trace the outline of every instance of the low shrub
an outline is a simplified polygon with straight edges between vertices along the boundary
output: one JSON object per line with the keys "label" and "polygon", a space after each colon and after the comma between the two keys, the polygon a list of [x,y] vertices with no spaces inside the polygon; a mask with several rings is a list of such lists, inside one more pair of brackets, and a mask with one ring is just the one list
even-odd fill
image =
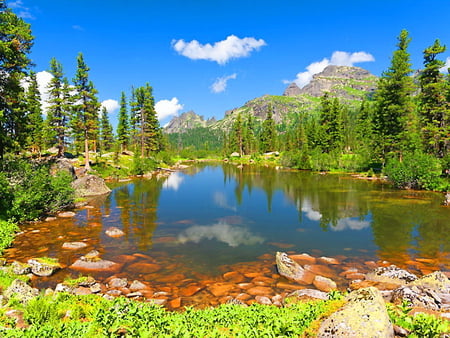
{"label": "low shrub", "polygon": [[389,159],[383,172],[393,184],[395,187],[403,189],[420,189],[433,190],[437,189],[442,185],[441,174],[441,165],[438,159],[430,155],[418,152],[413,153],[408,153],[404,155],[402,160],[396,159]]}

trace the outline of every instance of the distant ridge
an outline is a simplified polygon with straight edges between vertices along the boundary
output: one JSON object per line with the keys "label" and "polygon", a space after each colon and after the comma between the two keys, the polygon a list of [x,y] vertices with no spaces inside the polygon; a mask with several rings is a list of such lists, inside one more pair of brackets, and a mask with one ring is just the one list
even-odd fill
{"label": "distant ridge", "polygon": [[206,127],[216,122],[216,118],[212,118],[205,121],[204,117],[197,114],[193,111],[189,111],[183,113],[179,116],[174,117],[165,127],[164,125],[164,131],[169,134],[172,133],[180,133],[184,132],[189,129],[200,127]]}

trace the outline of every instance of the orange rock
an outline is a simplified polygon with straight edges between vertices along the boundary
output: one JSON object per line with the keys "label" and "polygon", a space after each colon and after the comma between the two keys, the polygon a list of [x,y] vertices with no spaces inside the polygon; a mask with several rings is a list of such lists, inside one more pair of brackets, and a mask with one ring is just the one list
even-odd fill
{"label": "orange rock", "polygon": [[251,296],[249,294],[245,293],[242,293],[238,294],[235,298],[241,301],[245,301],[244,302],[251,298]]}
{"label": "orange rock", "polygon": [[134,263],[128,266],[127,269],[128,270],[135,273],[146,274],[153,273],[158,271],[161,270],[161,266],[157,264],[149,263],[141,263],[137,262],[139,263]]}
{"label": "orange rock", "polygon": [[238,283],[237,286],[238,287],[245,290],[246,289],[250,288],[254,286],[252,283]]}
{"label": "orange rock", "polygon": [[188,297],[192,296],[203,289],[204,289],[204,287],[192,284],[186,287],[181,289],[180,291],[180,295],[183,296]]}
{"label": "orange rock", "polygon": [[172,309],[176,309],[181,307],[181,301],[182,301],[181,297],[177,297],[179,298],[171,299],[173,300],[169,301],[169,305]]}
{"label": "orange rock", "polygon": [[125,263],[126,264],[134,261],[138,258],[132,255],[127,255],[123,254],[125,255],[120,255],[116,256],[115,260],[121,263]]}
{"label": "orange rock", "polygon": [[276,285],[277,288],[281,289],[298,290],[303,289],[306,287],[304,286],[293,284],[282,282],[278,282]]}
{"label": "orange rock", "polygon": [[251,299],[247,301],[246,302],[247,305],[253,305],[251,304],[256,303],[258,302],[254,299]]}
{"label": "orange rock", "polygon": [[365,278],[365,274],[361,273],[350,273],[346,275],[345,278],[351,280],[364,280]]}
{"label": "orange rock", "polygon": [[145,258],[143,259],[148,260],[152,262],[155,262],[155,259],[154,258],[144,254],[140,253],[134,253],[133,256],[140,258]]}
{"label": "orange rock", "polygon": [[254,278],[260,276],[262,276],[262,274],[258,272],[250,272],[248,273],[244,273],[244,276],[248,278]]}
{"label": "orange rock", "polygon": [[290,258],[300,265],[311,264],[315,264],[316,262],[316,258],[309,255],[310,254],[303,253],[302,254],[292,255],[290,255]]}
{"label": "orange rock", "polygon": [[223,282],[224,283],[219,282],[219,283],[212,284],[207,286],[208,291],[216,297],[221,297],[227,295],[232,291],[236,289],[235,285],[231,283]]}
{"label": "orange rock", "polygon": [[245,281],[245,276],[240,273],[241,272],[234,271],[230,271],[232,272],[228,272],[223,275],[224,280],[225,280],[232,283],[240,283]]}
{"label": "orange rock", "polygon": [[272,288],[263,286],[256,286],[246,290],[246,292],[250,295],[255,296],[259,295],[260,296],[267,296],[273,293],[273,292]]}
{"label": "orange rock", "polygon": [[162,276],[155,279],[155,280],[159,282],[169,283],[173,283],[178,282],[186,278],[184,274],[172,274],[174,275]]}
{"label": "orange rock", "polygon": [[270,260],[274,259],[274,256],[271,254],[264,254],[260,256],[259,255],[258,259],[263,260]]}
{"label": "orange rock", "polygon": [[373,261],[368,261],[364,262],[365,265],[372,269],[374,269],[378,267],[378,265]]}
{"label": "orange rock", "polygon": [[317,263],[327,265],[338,265],[341,263],[336,258],[326,257],[322,256],[317,259]]}
{"label": "orange rock", "polygon": [[259,303],[265,305],[271,305],[272,303],[271,299],[265,296],[255,296],[255,300]]}
{"label": "orange rock", "polygon": [[274,279],[267,277],[263,276],[260,276],[253,278],[251,282],[256,285],[265,286],[274,284],[276,282]]}
{"label": "orange rock", "polygon": [[331,278],[336,276],[336,272],[330,268],[328,266],[315,264],[316,265],[306,265],[305,264],[304,269],[313,273],[317,275],[319,275]]}
{"label": "orange rock", "polygon": [[332,280],[328,278],[319,275],[314,278],[313,284],[318,290],[326,292],[337,289],[337,287],[336,283]]}

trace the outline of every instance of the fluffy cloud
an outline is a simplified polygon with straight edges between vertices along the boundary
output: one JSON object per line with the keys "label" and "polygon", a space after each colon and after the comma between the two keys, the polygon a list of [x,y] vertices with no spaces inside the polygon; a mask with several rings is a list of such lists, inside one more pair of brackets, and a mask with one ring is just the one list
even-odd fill
{"label": "fluffy cloud", "polygon": [[22,0],[15,0],[17,1],[9,2],[9,7],[15,10],[16,14],[20,17],[24,19],[34,19],[34,17],[31,13],[29,8],[25,6],[24,5]]}
{"label": "fluffy cloud", "polygon": [[219,93],[225,91],[227,86],[227,82],[231,79],[235,79],[237,78],[237,74],[235,73],[232,74],[227,76],[217,78],[215,82],[211,85],[211,91],[214,93]]}
{"label": "fluffy cloud", "polygon": [[155,105],[155,109],[157,113],[158,117],[158,120],[163,120],[168,117],[172,116],[176,116],[183,108],[183,105],[179,103],[178,99],[175,97],[170,100],[162,100],[158,101]]}
{"label": "fluffy cloud", "polygon": [[184,179],[184,178],[180,173],[176,172],[172,173],[171,173],[169,177],[164,181],[163,186],[164,189],[171,189],[177,191],[179,188]]}
{"label": "fluffy cloud", "polygon": [[49,95],[48,92],[48,87],[50,82],[53,77],[54,76],[50,73],[46,71],[43,71],[36,73],[36,77],[38,85],[38,88],[41,95],[41,104],[44,115],[49,105],[48,102]]}
{"label": "fluffy cloud", "polygon": [[110,113],[112,113],[118,110],[120,106],[118,101],[111,99],[106,99],[108,100],[104,100],[101,104],[101,106],[106,108],[106,110]]}
{"label": "fluffy cloud", "polygon": [[231,247],[236,247],[240,245],[249,245],[260,244],[264,242],[263,238],[257,235],[252,234],[248,229],[230,225],[225,223],[218,223],[210,226],[198,226],[198,225],[190,227],[178,236],[178,242],[183,243],[191,242],[198,243],[205,239],[210,240],[214,239],[227,244]]}
{"label": "fluffy cloud", "polygon": [[447,57],[445,64],[441,69],[440,67],[440,71],[444,73],[448,73],[448,69],[450,68],[450,57]]}
{"label": "fluffy cloud", "polygon": [[320,61],[312,63],[306,67],[306,71],[298,73],[296,79],[293,81],[301,88],[308,84],[311,80],[315,74],[322,72],[328,65],[347,66],[352,66],[356,63],[375,61],[374,57],[370,54],[365,52],[359,52],[351,53],[340,51],[336,51],[332,53],[331,59],[325,58]]}
{"label": "fluffy cloud", "polygon": [[236,207],[235,206],[231,206],[228,201],[226,196],[223,192],[217,191],[213,194],[213,198],[214,204],[222,208],[231,210],[236,211]]}
{"label": "fluffy cloud", "polygon": [[172,41],[172,48],[180,54],[191,59],[195,60],[199,59],[204,60],[214,61],[222,65],[226,63],[231,59],[249,56],[253,50],[259,50],[261,46],[266,46],[266,42],[262,39],[257,40],[252,37],[239,38],[234,35],[230,35],[224,40],[216,42],[212,45],[210,43],[203,45],[196,40],[194,40],[187,42],[181,39]]}
{"label": "fluffy cloud", "polygon": [[329,228],[333,230],[333,231],[354,230],[361,230],[370,227],[370,222],[366,220],[362,220],[354,218],[345,218],[339,219],[336,226],[332,226]]}

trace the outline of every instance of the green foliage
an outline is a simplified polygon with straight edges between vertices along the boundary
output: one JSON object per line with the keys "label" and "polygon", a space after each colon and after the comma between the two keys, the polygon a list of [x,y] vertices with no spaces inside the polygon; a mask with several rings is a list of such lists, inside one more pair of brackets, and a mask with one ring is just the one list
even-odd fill
{"label": "green foliage", "polygon": [[394,185],[396,187],[404,189],[423,189],[432,190],[438,188],[441,183],[441,166],[439,160],[432,156],[424,153],[417,152],[415,153],[406,153],[401,162],[399,159],[390,159],[384,169],[384,173]]}
{"label": "green foliage", "polygon": [[407,303],[405,303],[396,306],[388,303],[387,307],[388,313],[391,320],[394,324],[411,331],[410,335],[408,337],[415,338],[430,337],[428,338],[436,337],[440,337],[442,334],[450,332],[450,323],[444,319],[440,319],[432,315],[423,313],[418,313],[413,316],[409,315],[411,309]]}
{"label": "green foliage", "polygon": [[0,270],[0,289],[4,290],[11,285],[14,280],[19,279],[25,281],[23,282],[28,282],[30,278],[26,275],[17,275],[10,271],[12,269],[6,269],[4,270]]}
{"label": "green foliage", "polygon": [[0,189],[0,195],[9,199],[1,202],[4,205],[10,206],[4,212],[3,218],[18,221],[34,220],[47,213],[56,211],[62,209],[71,205],[73,201],[73,190],[71,186],[72,177],[66,172],[58,172],[55,177],[50,175],[48,166],[44,165],[34,164],[22,160],[3,162],[4,177],[0,176],[0,180],[7,181],[4,187]]}
{"label": "green foliage", "polygon": [[0,220],[0,254],[2,253],[4,249],[8,247],[12,242],[14,237],[13,236],[14,233],[19,230],[18,226],[14,223],[9,221]]}
{"label": "green foliage", "polygon": [[131,175],[142,175],[150,172],[154,170],[158,167],[158,163],[152,158],[142,158],[138,156],[134,156],[133,163],[130,171]]}
{"label": "green foliage", "polygon": [[306,151],[297,150],[293,150],[291,151],[287,151],[282,154],[281,161],[281,165],[292,168],[299,169],[309,170],[312,169],[312,165],[310,156],[308,152]]}

